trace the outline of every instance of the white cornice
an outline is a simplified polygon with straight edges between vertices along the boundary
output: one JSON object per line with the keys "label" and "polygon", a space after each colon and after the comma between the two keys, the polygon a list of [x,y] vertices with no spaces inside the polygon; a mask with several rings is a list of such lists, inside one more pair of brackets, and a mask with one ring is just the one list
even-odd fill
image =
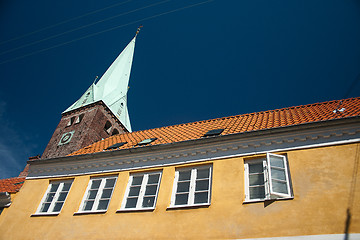
{"label": "white cornice", "polygon": [[93,154],[49,160],[41,160],[34,162],[30,162],[30,169],[27,179],[72,176],[99,173],[117,172],[132,169],[137,169],[173,165],[203,161],[210,161],[232,157],[247,156],[269,152],[279,152],[300,149],[335,145],[360,142],[360,129],[357,122],[351,124],[332,126],[324,126],[316,128],[296,129],[284,131],[267,131],[260,135],[242,135],[226,137],[217,137],[181,144],[168,144],[161,146],[146,147],[136,150],[134,149],[126,151],[115,151],[99,154]]}

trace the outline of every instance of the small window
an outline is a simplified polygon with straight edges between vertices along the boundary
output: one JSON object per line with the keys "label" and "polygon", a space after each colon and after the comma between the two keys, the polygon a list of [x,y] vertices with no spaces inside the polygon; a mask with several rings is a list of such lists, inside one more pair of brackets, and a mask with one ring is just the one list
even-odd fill
{"label": "small window", "polygon": [[119,142],[121,143],[117,143],[112,145],[107,148],[106,149],[106,150],[115,149],[120,147],[127,143],[128,142]]}
{"label": "small window", "polygon": [[211,130],[204,134],[203,137],[216,136],[221,134],[224,130],[225,129],[213,129],[215,130]]}
{"label": "small window", "polygon": [[201,166],[192,168],[177,169],[175,173],[175,177],[174,181],[172,197],[170,207],[193,206],[206,205],[210,205],[211,195],[211,188],[212,168],[210,164],[205,166]]}
{"label": "small window", "polygon": [[119,134],[119,131],[116,129],[114,129],[111,135],[113,136]]}
{"label": "small window", "polygon": [[73,180],[70,180],[66,181],[55,181],[50,183],[37,210],[36,214],[56,214],[60,213],[61,210],[67,197],[69,191],[72,184]]}
{"label": "small window", "polygon": [[76,117],[71,117],[67,125],[67,127],[71,126],[75,121]]}
{"label": "small window", "polygon": [[122,203],[121,210],[129,210],[134,209],[132,210],[145,209],[154,209],[156,204],[157,195],[158,193],[161,176],[161,172],[152,172],[150,173],[146,173],[132,174],[130,175],[128,185],[125,194],[125,196]]}
{"label": "small window", "polygon": [[82,202],[80,206],[79,213],[88,212],[104,212],[107,210],[115,185],[117,178],[115,175],[110,177],[106,177],[94,178],[90,179],[89,183],[84,196]]}
{"label": "small window", "polygon": [[111,133],[110,132],[112,125],[109,121],[107,121],[104,127],[104,129],[107,133]]}
{"label": "small window", "polygon": [[147,139],[143,140],[136,145],[145,145],[150,143],[156,140],[158,138],[149,138],[151,139]]}
{"label": "small window", "polygon": [[84,114],[79,115],[76,119],[75,124],[79,124],[82,120],[84,116]]}
{"label": "small window", "polygon": [[293,198],[287,160],[285,156],[267,153],[266,158],[260,159],[249,160],[245,162],[245,201],[259,201],[279,199],[289,198]]}

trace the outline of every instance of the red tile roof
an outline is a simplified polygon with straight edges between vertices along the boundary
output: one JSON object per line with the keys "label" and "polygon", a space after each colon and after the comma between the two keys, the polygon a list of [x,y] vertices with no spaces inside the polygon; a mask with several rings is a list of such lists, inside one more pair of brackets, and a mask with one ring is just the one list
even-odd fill
{"label": "red tile roof", "polygon": [[2,192],[15,193],[19,191],[23,184],[25,180],[25,177],[14,177],[16,178],[0,179],[0,192]]}
{"label": "red tile roof", "polygon": [[[77,155],[86,154],[104,151],[112,151],[115,149],[107,150],[105,149],[116,143],[123,142],[128,142],[117,149],[125,149],[137,147],[137,143],[145,139],[152,138],[158,138],[148,145],[156,145],[173,143],[198,139],[202,137],[207,131],[215,129],[225,129],[220,135],[225,135],[255,131],[311,123],[360,116],[360,97],[356,98],[352,98],[292,107],[260,112],[239,115],[202,121],[182,124],[139,131],[117,135],[108,138],[81,149],[69,155]],[[334,112],[335,109],[341,109],[344,108],[344,111],[340,111]]]}

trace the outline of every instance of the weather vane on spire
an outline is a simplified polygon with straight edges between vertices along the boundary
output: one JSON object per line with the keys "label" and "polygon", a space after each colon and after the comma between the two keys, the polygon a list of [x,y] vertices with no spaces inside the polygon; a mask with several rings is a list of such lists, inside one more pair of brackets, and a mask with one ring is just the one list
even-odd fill
{"label": "weather vane on spire", "polygon": [[137,28],[136,36],[137,36],[143,26],[142,25]]}

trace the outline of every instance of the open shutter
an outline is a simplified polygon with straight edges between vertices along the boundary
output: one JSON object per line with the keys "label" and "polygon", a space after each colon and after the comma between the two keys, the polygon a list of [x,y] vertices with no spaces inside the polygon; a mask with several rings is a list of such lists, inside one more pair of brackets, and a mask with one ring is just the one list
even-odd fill
{"label": "open shutter", "polygon": [[267,163],[268,169],[270,190],[270,194],[272,198],[280,197],[284,198],[291,197],[291,194],[289,178],[287,161],[285,156],[267,153]]}

